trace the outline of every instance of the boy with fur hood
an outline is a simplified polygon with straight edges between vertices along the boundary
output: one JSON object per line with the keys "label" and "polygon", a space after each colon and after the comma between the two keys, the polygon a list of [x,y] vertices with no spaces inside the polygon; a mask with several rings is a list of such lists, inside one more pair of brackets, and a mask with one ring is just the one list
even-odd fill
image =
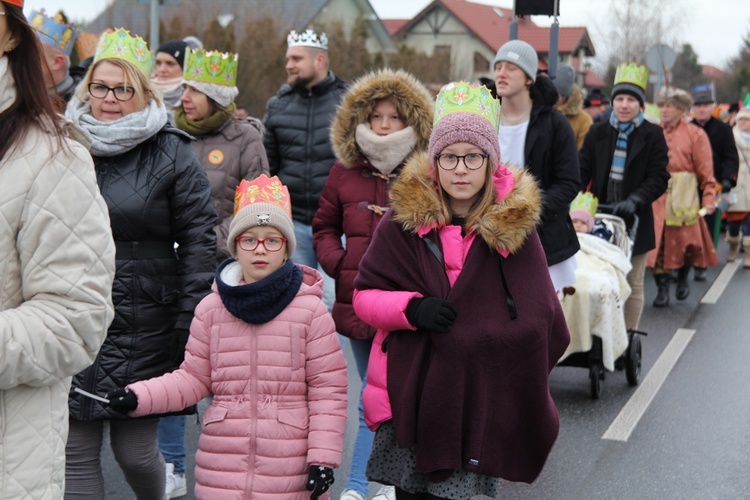
{"label": "boy with fur hood", "polygon": [[354,308],[359,317],[378,329],[371,352],[363,398],[367,423],[377,431],[367,470],[369,479],[396,486],[397,498],[433,498],[468,499],[480,493],[495,499],[499,493],[499,479],[533,482],[540,473],[559,431],[558,414],[549,391],[548,376],[569,343],[568,329],[546,267],[545,255],[536,232],[541,210],[541,194],[532,175],[519,168],[502,166],[497,135],[499,105],[486,88],[462,82],[447,84],[436,98],[434,125],[427,152],[412,156],[391,190],[391,210],[377,228],[355,281]]}
{"label": "boy with fur hood", "polygon": [[[408,72],[385,69],[365,75],[354,83],[343,99],[331,128],[331,144],[338,159],[331,170],[320,200],[319,208],[313,220],[313,244],[322,268],[336,280],[336,301],[333,307],[333,316],[339,333],[349,338],[359,378],[364,379],[375,329],[357,318],[352,306],[353,284],[361,259],[369,245],[376,227],[388,210],[390,187],[413,152],[426,150],[432,126],[433,104],[431,94],[423,84]],[[366,426],[360,404],[360,425],[354,449],[350,473],[342,500],[365,500],[368,488],[365,468],[374,435]],[[342,236],[346,237],[346,244],[342,244]]]}

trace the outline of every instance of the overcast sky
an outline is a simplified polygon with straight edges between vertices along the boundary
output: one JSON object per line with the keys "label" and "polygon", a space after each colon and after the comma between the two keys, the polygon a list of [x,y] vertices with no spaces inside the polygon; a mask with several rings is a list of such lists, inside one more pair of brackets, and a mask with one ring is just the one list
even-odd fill
{"label": "overcast sky", "polygon": [[[681,35],[682,43],[690,43],[698,55],[700,63],[722,67],[739,52],[743,36],[750,32],[750,0],[678,0],[683,17],[684,31]],[[599,53],[606,52],[606,36],[609,30],[602,24],[609,18],[608,13],[611,0],[560,0],[560,26],[586,26]],[[26,0],[25,12],[44,7],[50,12],[55,12],[61,8],[74,20],[91,20],[102,11],[111,0]],[[371,4],[381,18],[411,18],[429,4],[432,0],[370,0]],[[512,9],[513,0],[472,0],[478,2]],[[532,20],[541,25],[548,25],[551,18],[535,16]],[[190,1],[211,1],[207,0],[185,0]]]}

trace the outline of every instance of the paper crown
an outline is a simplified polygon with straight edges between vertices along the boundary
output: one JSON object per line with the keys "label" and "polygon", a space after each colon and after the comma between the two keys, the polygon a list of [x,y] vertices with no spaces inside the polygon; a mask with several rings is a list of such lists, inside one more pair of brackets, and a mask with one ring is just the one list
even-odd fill
{"label": "paper crown", "polygon": [[270,178],[263,174],[252,181],[242,180],[235,193],[234,215],[243,208],[249,205],[257,203],[269,203],[277,206],[284,210],[291,219],[292,214],[291,209],[291,199],[287,187],[283,185],[277,175]]}
{"label": "paper crown", "polygon": [[444,86],[440,91],[436,99],[433,126],[441,119],[450,114],[458,112],[469,112],[482,116],[490,122],[496,131],[499,131],[500,113],[500,103],[492,97],[491,93],[484,85],[465,82],[453,82]]}
{"label": "paper crown", "polygon": [[74,47],[75,41],[80,32],[76,26],[65,23],[64,19],[59,12],[54,18],[48,17],[44,9],[31,11],[27,18],[29,23],[36,32],[41,41],[63,52],[68,56],[70,56]]}
{"label": "paper crown", "polygon": [[99,39],[94,57],[94,62],[105,59],[115,58],[124,60],[133,64],[145,74],[148,79],[153,65],[154,58],[153,54],[149,49],[145,41],[140,36],[132,37],[129,32],[121,27],[113,31],[104,33]]}
{"label": "paper crown", "polygon": [[291,31],[287,37],[287,41],[288,47],[299,46],[304,46],[317,48],[327,50],[328,48],[328,39],[325,33],[321,33],[319,37],[312,29],[308,29],[303,33],[298,34],[295,30]]}
{"label": "paper crown", "polygon": [[644,66],[633,63],[624,63],[617,67],[614,81],[614,85],[624,83],[628,83],[636,85],[644,90],[647,88],[649,74],[647,68]]}
{"label": "paper crown", "polygon": [[584,210],[594,216],[598,207],[598,198],[590,192],[579,192],[575,199],[571,202],[570,207],[570,211],[579,210]]}
{"label": "paper crown", "polygon": [[235,86],[237,77],[238,55],[231,53],[222,53],[218,51],[205,51],[202,49],[192,49],[189,47],[186,49],[185,60],[184,80],[189,81],[194,81],[227,86]]}

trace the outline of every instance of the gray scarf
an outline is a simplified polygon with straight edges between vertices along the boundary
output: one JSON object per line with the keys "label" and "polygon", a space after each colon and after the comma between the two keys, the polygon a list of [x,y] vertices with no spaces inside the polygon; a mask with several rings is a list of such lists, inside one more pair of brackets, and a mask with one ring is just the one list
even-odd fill
{"label": "gray scarf", "polygon": [[151,98],[143,110],[126,115],[119,119],[111,122],[102,122],[94,118],[91,113],[90,101],[81,102],[75,95],[67,106],[66,116],[82,129],[92,144],[90,152],[92,156],[105,157],[116,156],[132,149],[152,137],[166,125],[168,120],[166,107],[162,104],[158,104]]}

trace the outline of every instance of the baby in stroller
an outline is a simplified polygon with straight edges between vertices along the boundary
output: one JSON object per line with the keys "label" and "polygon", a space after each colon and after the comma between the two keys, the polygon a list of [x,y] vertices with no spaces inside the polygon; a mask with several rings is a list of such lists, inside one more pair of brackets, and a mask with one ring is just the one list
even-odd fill
{"label": "baby in stroller", "polygon": [[606,370],[615,371],[615,361],[628,349],[629,339],[624,317],[624,304],[631,292],[626,277],[631,268],[629,256],[630,248],[624,221],[618,217],[597,213],[598,199],[590,193],[579,193],[571,205],[570,215],[577,233],[581,249],[576,255],[578,267],[574,286],[564,289],[561,301],[570,332],[571,339],[570,344],[561,361],[573,353],[586,352],[592,349],[594,336],[601,338],[601,362]]}

